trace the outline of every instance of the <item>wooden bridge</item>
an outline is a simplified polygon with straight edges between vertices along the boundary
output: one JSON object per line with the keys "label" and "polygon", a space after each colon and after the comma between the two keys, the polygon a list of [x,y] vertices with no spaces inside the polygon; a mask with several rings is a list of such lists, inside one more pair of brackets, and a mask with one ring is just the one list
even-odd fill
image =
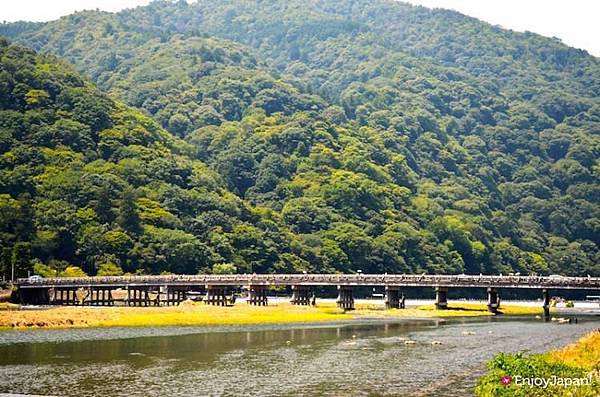
{"label": "wooden bridge", "polygon": [[362,286],[385,286],[385,303],[388,308],[403,308],[404,296],[401,292],[403,288],[418,287],[430,287],[436,290],[436,306],[440,309],[447,308],[447,292],[449,288],[486,288],[488,295],[488,309],[496,313],[500,303],[498,289],[541,289],[544,300],[544,312],[548,315],[549,301],[549,290],[600,290],[600,277],[529,276],[511,275],[440,275],[374,274],[237,274],[232,275],[184,275],[59,278],[45,278],[33,277],[17,280],[18,296],[23,304],[90,305],[114,305],[117,300],[114,296],[116,289],[126,296],[121,301],[128,306],[174,305],[189,297],[201,297],[207,304],[222,305],[230,304],[235,296],[233,292],[244,286],[248,289],[248,304],[267,305],[267,289],[271,286],[292,286],[292,304],[308,305],[316,299],[310,289],[315,286],[336,286],[338,290],[337,305],[342,308],[350,310],[354,308],[353,287]]}

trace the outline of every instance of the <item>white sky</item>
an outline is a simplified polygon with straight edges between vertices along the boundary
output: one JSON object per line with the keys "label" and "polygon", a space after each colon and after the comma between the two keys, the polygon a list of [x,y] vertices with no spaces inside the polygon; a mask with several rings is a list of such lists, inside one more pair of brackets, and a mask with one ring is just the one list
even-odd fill
{"label": "white sky", "polygon": [[600,56],[600,0],[594,0],[403,0],[410,3],[422,5],[431,8],[446,8],[455,10],[467,15],[483,20],[492,24],[519,31],[530,31],[550,37],[558,37],[566,44],[573,47],[584,49],[596,56]]}
{"label": "white sky", "polygon": [[[596,56],[600,56],[600,0],[404,0],[410,3],[432,7],[449,8],[497,25],[519,31],[527,30],[547,36],[557,36],[570,46],[585,49]],[[148,4],[151,0],[0,0],[0,21],[15,21],[19,20],[40,21],[53,20],[78,10],[98,8],[102,10],[113,11]]]}
{"label": "white sky", "polygon": [[101,10],[114,12],[126,8],[132,8],[141,5],[145,5],[151,2],[151,0],[0,0],[0,21],[47,21],[57,19],[62,16],[71,14],[75,11],[99,9]]}

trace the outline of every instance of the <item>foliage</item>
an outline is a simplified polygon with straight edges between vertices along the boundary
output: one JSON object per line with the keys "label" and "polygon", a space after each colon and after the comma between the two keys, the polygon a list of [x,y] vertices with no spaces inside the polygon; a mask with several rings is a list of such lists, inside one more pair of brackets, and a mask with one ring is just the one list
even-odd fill
{"label": "foliage", "polygon": [[48,265],[44,264],[40,262],[36,262],[33,267],[33,273],[42,277],[47,278],[57,277],[59,275],[58,274],[57,270]]}
{"label": "foliage", "polygon": [[234,265],[230,263],[217,263],[219,264],[214,264],[212,268],[212,273],[215,274],[235,274],[237,269],[236,269],[235,265]]}
{"label": "foliage", "polygon": [[104,263],[100,265],[97,273],[97,276],[118,276],[123,275],[123,270],[118,265],[114,263],[108,262],[109,263]]}
{"label": "foliage", "polygon": [[86,277],[87,275],[82,269],[76,266],[69,266],[57,276],[62,277]]}
{"label": "foliage", "polygon": [[2,24],[0,32],[17,42],[67,59],[97,85],[99,89],[57,59],[3,42],[0,48],[0,244],[11,256],[18,243],[30,243],[31,254],[19,266],[30,269],[29,259],[67,261],[94,275],[103,263],[113,263],[127,272],[211,272],[221,264],[232,264],[238,272],[357,271],[374,272],[600,274],[599,118],[600,62],[589,54],[535,34],[506,31],[451,11],[426,9],[388,0],[342,2],[323,0],[272,2],[229,0],[217,2],[201,0],[193,3],[161,1],[115,14],[89,11],[41,24]]}
{"label": "foliage", "polygon": [[[598,370],[598,360],[600,356],[600,335],[597,331],[584,337],[577,343],[562,350],[545,354],[537,354],[526,356],[520,353],[516,354],[501,353],[488,363],[489,372],[479,380],[475,393],[479,396],[567,396],[588,397],[597,396],[600,391],[600,382],[593,372]],[[517,385],[515,381],[517,376],[524,378],[540,378],[552,381],[553,377],[560,378],[575,378],[582,379],[590,377],[592,381],[588,384],[567,387],[557,384],[546,387],[523,385]],[[500,380],[503,376],[509,376],[513,379],[511,384],[503,385]],[[580,359],[583,354],[586,359]],[[572,357],[578,357],[574,361]]]}

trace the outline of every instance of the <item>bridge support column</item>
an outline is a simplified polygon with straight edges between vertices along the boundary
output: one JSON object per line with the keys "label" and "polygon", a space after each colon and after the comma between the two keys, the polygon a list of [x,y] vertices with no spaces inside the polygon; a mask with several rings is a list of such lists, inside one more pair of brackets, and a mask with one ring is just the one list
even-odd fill
{"label": "bridge support column", "polygon": [[352,287],[348,286],[343,286],[339,285],[338,288],[338,296],[336,302],[338,307],[344,310],[354,310],[354,300],[352,291]]}
{"label": "bridge support column", "polygon": [[50,304],[55,305],[60,305],[60,293],[61,293],[58,288],[54,287],[51,296]]}
{"label": "bridge support column", "polygon": [[226,290],[226,286],[207,285],[206,288],[207,293],[205,303],[208,304],[220,306],[227,306]]}
{"label": "bridge support column", "polygon": [[127,290],[127,306],[149,306],[150,302],[148,287],[132,287],[130,286]]}
{"label": "bridge support column", "polygon": [[94,304],[93,295],[94,290],[92,287],[88,287],[86,293],[86,294],[83,300],[83,305],[92,305]]}
{"label": "bridge support column", "polygon": [[550,315],[550,294],[548,289],[544,289],[542,290],[543,298],[543,307],[544,317],[545,319],[549,319]]}
{"label": "bridge support column", "polygon": [[97,287],[90,287],[87,289],[87,293],[82,302],[84,305],[103,306],[114,306],[114,301],[111,288]]}
{"label": "bridge support column", "polygon": [[310,305],[310,287],[303,285],[292,285],[292,296],[291,303],[294,305]]}
{"label": "bridge support column", "polygon": [[398,309],[402,308],[401,303],[400,292],[400,288],[392,286],[385,286],[385,309]]}
{"label": "bridge support column", "polygon": [[[178,305],[187,298],[186,289],[181,287],[172,287],[166,286],[164,288],[166,295],[166,299],[162,300],[167,306]],[[161,301],[160,296],[160,290],[155,304],[156,305],[160,305]],[[215,294],[216,297],[219,294]]]}
{"label": "bridge support column", "polygon": [[150,305],[149,288],[147,287],[145,288],[140,290],[140,307],[141,305],[145,306],[149,306]]}
{"label": "bridge support column", "polygon": [[249,285],[249,296],[247,302],[249,304],[261,306],[267,306],[268,302],[267,297],[267,287],[264,285]]}
{"label": "bridge support column", "polygon": [[77,297],[77,289],[70,287],[55,287],[54,290],[53,298],[50,303],[57,305],[76,305],[79,303]]}
{"label": "bridge support column", "polygon": [[162,306],[161,305],[164,301],[164,299],[162,299],[162,293],[165,292],[165,294],[167,290],[164,286],[160,286],[156,288],[156,296],[153,301],[153,305],[158,307]]}
{"label": "bridge support column", "polygon": [[107,289],[107,294],[108,300],[107,302],[108,306],[114,306],[114,298],[112,294],[112,289]]}
{"label": "bridge support column", "polygon": [[126,288],[127,293],[126,304],[128,306],[132,306],[136,304],[133,302],[132,295],[135,296],[135,293],[133,289],[128,286]]}
{"label": "bridge support column", "polygon": [[96,288],[90,287],[88,290],[88,296],[86,297],[86,301],[85,303],[93,306],[97,306],[99,303],[99,290]]}
{"label": "bridge support column", "polygon": [[493,313],[497,313],[500,306],[500,299],[498,295],[498,291],[495,288],[491,287],[487,289],[488,295],[488,311],[492,312]]}
{"label": "bridge support column", "polygon": [[437,287],[435,288],[436,296],[436,304],[435,302],[436,309],[443,310],[447,309],[448,308],[447,297],[448,288],[444,287]]}

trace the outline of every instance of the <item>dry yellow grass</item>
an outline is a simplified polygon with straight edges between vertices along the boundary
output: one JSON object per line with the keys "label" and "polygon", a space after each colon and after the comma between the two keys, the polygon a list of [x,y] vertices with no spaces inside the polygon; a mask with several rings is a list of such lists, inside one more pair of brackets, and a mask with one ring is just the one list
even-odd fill
{"label": "dry yellow grass", "polygon": [[141,326],[188,325],[210,325],[243,324],[300,322],[310,322],[352,319],[352,316],[334,308],[319,308],[296,306],[289,304],[278,304],[265,307],[257,307],[240,303],[232,307],[222,307],[199,304],[185,303],[175,307],[99,307],[95,308],[87,307],[62,307],[34,310],[14,310],[0,311],[0,327],[22,328],[35,327],[57,327]]}
{"label": "dry yellow grass", "polygon": [[[355,311],[345,313],[336,307],[334,302],[320,302],[316,307],[291,305],[285,302],[278,302],[265,307],[257,307],[241,302],[232,307],[222,307],[186,302],[179,306],[173,307],[59,307],[31,310],[0,310],[0,327],[20,328],[41,327],[63,328],[68,327],[133,326],[196,325],[223,325],[334,321],[368,318],[387,318],[485,316],[491,315],[485,305],[469,304],[452,305],[450,309],[441,311],[430,305],[415,308],[384,310],[382,304],[357,304]],[[535,307],[503,306],[503,312],[507,314],[537,314],[541,310]]]}
{"label": "dry yellow grass", "polygon": [[[449,304],[448,309],[443,311],[447,313],[444,317],[478,316],[491,316],[495,314],[489,312],[486,304],[470,303],[461,303],[459,304]],[[502,305],[499,310],[503,315],[538,315],[542,314],[542,308],[537,306],[504,305]],[[421,311],[438,312],[434,305],[426,305],[416,308]]]}
{"label": "dry yellow grass", "polygon": [[[464,317],[487,316],[495,315],[487,310],[487,304],[469,303],[450,304],[446,310],[437,310],[434,304],[415,307],[409,307],[405,309],[401,309],[383,310],[382,305],[372,304],[356,304],[357,309],[356,313],[361,316],[405,317]],[[503,305],[499,310],[506,315],[529,315],[542,314],[542,308],[534,306]]]}
{"label": "dry yellow grass", "polygon": [[600,370],[600,329],[586,335],[576,342],[560,350],[551,352],[549,354],[550,360],[591,370]]}
{"label": "dry yellow grass", "polygon": [[21,307],[17,304],[15,304],[8,302],[0,302],[0,310],[16,310],[20,308]]}

